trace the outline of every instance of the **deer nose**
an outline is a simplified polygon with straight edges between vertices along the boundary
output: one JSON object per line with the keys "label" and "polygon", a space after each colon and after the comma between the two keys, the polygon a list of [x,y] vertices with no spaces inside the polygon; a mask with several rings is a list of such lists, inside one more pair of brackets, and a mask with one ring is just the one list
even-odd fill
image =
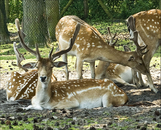
{"label": "deer nose", "polygon": [[46,80],[46,76],[43,77],[42,75],[40,78],[41,82],[45,82]]}

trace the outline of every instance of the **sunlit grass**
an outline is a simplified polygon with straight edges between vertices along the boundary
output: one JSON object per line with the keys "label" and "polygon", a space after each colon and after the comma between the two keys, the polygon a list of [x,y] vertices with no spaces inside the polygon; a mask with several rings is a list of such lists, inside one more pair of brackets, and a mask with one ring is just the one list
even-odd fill
{"label": "sunlit grass", "polygon": [[[117,35],[122,34],[128,34],[127,28],[124,20],[118,22],[100,21],[102,22],[87,20],[87,23],[97,28],[100,33],[104,36],[108,36],[107,26],[108,28],[109,26],[112,34],[117,33]],[[6,44],[0,45],[0,65],[1,67],[7,69],[5,70],[9,70],[11,65],[11,62],[16,62],[16,57],[13,49],[13,45],[12,43],[10,44]],[[128,39],[123,38],[125,37],[119,37],[119,39],[117,43],[115,48],[119,50],[123,51],[123,45],[128,45],[131,49],[133,52],[135,49],[135,45]],[[23,48],[19,48],[19,52],[22,54],[23,54],[26,59],[26,60],[21,63],[24,64],[32,61],[36,61],[36,58],[32,54],[28,52]],[[151,61],[151,65],[149,66],[152,66],[156,68],[160,68],[160,54],[161,46],[156,52],[153,57]],[[68,62],[69,70],[75,70],[75,65],[76,57],[68,56]],[[49,48],[45,47],[41,48],[41,46],[39,49],[42,57],[48,57],[51,47]],[[15,25],[16,24],[9,23],[8,26],[9,31],[12,33],[18,32],[17,31]],[[54,52],[58,46],[57,47],[57,42],[53,42],[50,46],[54,46]],[[89,63],[84,63],[84,67],[85,69],[89,69]],[[18,67],[14,67],[13,66],[14,70],[18,70]],[[62,58],[58,59],[58,60],[62,60]],[[96,63],[97,66],[98,62],[98,60]],[[31,48],[34,50],[35,50],[35,48]],[[19,44],[18,42],[17,45]]]}
{"label": "sunlit grass", "polygon": [[7,27],[8,25],[8,31],[12,33],[18,32],[17,31],[16,27],[14,23],[8,23]]}

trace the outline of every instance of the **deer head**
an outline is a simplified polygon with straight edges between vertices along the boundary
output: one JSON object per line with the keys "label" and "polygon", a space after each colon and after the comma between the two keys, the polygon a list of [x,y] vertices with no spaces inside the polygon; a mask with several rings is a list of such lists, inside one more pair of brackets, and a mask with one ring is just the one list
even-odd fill
{"label": "deer head", "polygon": [[[6,90],[7,99],[8,101],[12,101],[20,99],[32,99],[32,98],[35,94],[35,92],[37,84],[38,77],[38,73],[37,69],[34,69],[33,68],[35,68],[35,62],[32,63],[32,62],[21,65],[21,62],[25,59],[23,55],[19,52],[17,47],[16,46],[16,42],[14,42],[13,45],[14,51],[16,55],[17,63],[18,64],[13,64],[12,62],[12,65],[16,66],[24,70],[25,72],[25,73],[11,72],[10,77],[8,80]],[[53,73],[51,77],[51,82],[57,81],[57,78],[56,78]],[[28,68],[32,68],[32,69],[33,70],[28,70]]]}

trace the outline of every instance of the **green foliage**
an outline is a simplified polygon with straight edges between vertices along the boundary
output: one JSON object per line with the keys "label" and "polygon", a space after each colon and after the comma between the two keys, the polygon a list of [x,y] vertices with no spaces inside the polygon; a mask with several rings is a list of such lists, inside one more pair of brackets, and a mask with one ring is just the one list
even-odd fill
{"label": "green foliage", "polygon": [[[72,3],[64,14],[64,16],[67,15],[76,15],[81,18],[83,17],[83,5],[82,7],[83,3],[83,0],[74,0],[73,3]],[[59,4],[60,2],[59,6],[60,4],[60,13],[67,4],[69,0],[60,0]]]}
{"label": "green foliage", "polygon": [[119,18],[123,18],[124,19],[130,16],[131,15],[141,11],[144,11],[155,8],[158,8],[159,0],[149,0],[145,2],[145,0],[140,0],[134,1],[130,0],[127,0],[123,1],[120,7],[120,9],[118,13],[117,15],[116,13],[115,17]]}
{"label": "green foliage", "polygon": [[[154,8],[159,8],[159,0],[118,0],[102,0],[102,1],[110,13],[112,15],[112,19],[125,19],[129,17],[129,16],[133,14],[144,10],[148,10]],[[111,19],[111,18],[109,18],[100,5],[97,0],[88,0],[88,5],[89,11],[88,18],[94,20],[98,21],[103,20],[107,20]],[[22,20],[23,12],[22,1],[24,0],[9,0],[9,18],[8,22],[14,23],[15,18],[20,18],[18,19]],[[82,19],[84,19],[84,11],[83,0],[74,0],[73,3],[72,3],[64,14],[64,16],[67,15],[76,15]],[[59,2],[60,8],[60,12],[61,12],[68,2],[70,0],[60,0]]]}
{"label": "green foliage", "polygon": [[8,22],[13,23],[16,18],[20,18],[18,19],[22,20],[23,13],[22,0],[9,0],[9,4],[8,2],[9,6],[9,17]]}
{"label": "green foliage", "polygon": [[[122,0],[102,0],[102,1],[110,13],[112,15],[112,19],[125,19],[129,17],[131,15],[141,11],[148,10],[154,8],[159,8],[159,0]],[[89,12],[88,18],[94,20],[98,21],[103,20],[107,20],[111,19],[111,18],[109,18],[102,8],[100,4],[99,4],[97,0],[88,0]],[[84,15],[83,0],[75,0],[77,1],[73,1],[73,2],[69,7],[65,13],[64,16],[67,15],[76,15],[82,19],[84,19]],[[68,0],[60,0],[60,11],[62,10],[64,6],[68,3]]]}

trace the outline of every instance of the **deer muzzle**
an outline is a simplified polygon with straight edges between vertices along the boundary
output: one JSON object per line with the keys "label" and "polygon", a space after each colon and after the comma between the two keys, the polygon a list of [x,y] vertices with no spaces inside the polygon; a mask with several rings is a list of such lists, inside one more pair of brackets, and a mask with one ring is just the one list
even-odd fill
{"label": "deer muzzle", "polygon": [[47,78],[46,76],[40,76],[40,81],[42,82],[46,82]]}

